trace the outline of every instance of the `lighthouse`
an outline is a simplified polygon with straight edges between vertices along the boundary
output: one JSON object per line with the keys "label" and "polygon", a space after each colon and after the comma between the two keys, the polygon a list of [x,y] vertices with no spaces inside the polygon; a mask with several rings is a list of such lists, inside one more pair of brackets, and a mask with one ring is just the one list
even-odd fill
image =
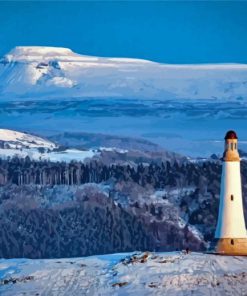
{"label": "lighthouse", "polygon": [[220,194],[220,201],[217,224],[214,243],[214,252],[218,254],[227,255],[247,255],[247,234],[245,224],[243,208],[242,193],[240,166],[240,159],[238,151],[238,139],[237,134],[231,130],[226,133],[225,140],[225,144],[223,158]]}

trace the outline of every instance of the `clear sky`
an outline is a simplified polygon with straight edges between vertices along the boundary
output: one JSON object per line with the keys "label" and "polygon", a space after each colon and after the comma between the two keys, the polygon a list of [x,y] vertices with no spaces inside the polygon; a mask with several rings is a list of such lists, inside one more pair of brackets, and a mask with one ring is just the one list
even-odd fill
{"label": "clear sky", "polygon": [[228,1],[212,2],[158,2],[154,1],[148,2],[131,2],[127,1],[121,2],[32,2],[4,2],[0,1],[0,52],[1,56],[17,45],[36,45],[68,47],[78,53],[91,55],[140,58],[169,63],[185,63],[238,62],[247,63],[247,2]]}

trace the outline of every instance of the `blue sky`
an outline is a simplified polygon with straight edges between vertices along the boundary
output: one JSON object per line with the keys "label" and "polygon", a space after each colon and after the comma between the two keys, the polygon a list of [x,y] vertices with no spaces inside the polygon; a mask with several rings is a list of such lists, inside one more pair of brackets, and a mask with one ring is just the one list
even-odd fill
{"label": "blue sky", "polygon": [[48,2],[19,2],[0,2],[0,55],[4,54],[17,45],[36,45],[68,47],[79,53],[92,55],[141,58],[168,63],[185,63],[236,62],[247,63],[247,2],[174,2],[144,2],[140,1],[136,2]]}

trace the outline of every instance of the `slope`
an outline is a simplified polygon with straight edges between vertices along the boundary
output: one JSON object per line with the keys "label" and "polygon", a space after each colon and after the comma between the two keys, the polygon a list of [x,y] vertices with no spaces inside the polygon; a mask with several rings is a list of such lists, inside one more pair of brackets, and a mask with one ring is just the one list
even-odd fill
{"label": "slope", "polygon": [[187,295],[244,295],[246,291],[247,287],[246,281],[247,271],[246,265],[247,259],[239,257],[224,257],[195,253],[187,255],[180,253],[138,253],[136,254],[118,254],[80,258],[48,260],[29,260],[25,259],[11,260],[0,260],[0,292],[2,296],[13,295],[100,295]]}

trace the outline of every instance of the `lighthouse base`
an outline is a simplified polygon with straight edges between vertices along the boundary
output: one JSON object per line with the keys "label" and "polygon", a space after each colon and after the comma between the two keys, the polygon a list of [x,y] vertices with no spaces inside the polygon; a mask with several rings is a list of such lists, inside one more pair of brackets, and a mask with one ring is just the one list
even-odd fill
{"label": "lighthouse base", "polygon": [[247,237],[245,238],[222,238],[214,239],[214,240],[211,244],[209,253],[210,252],[211,253],[222,255],[237,256],[247,256]]}

